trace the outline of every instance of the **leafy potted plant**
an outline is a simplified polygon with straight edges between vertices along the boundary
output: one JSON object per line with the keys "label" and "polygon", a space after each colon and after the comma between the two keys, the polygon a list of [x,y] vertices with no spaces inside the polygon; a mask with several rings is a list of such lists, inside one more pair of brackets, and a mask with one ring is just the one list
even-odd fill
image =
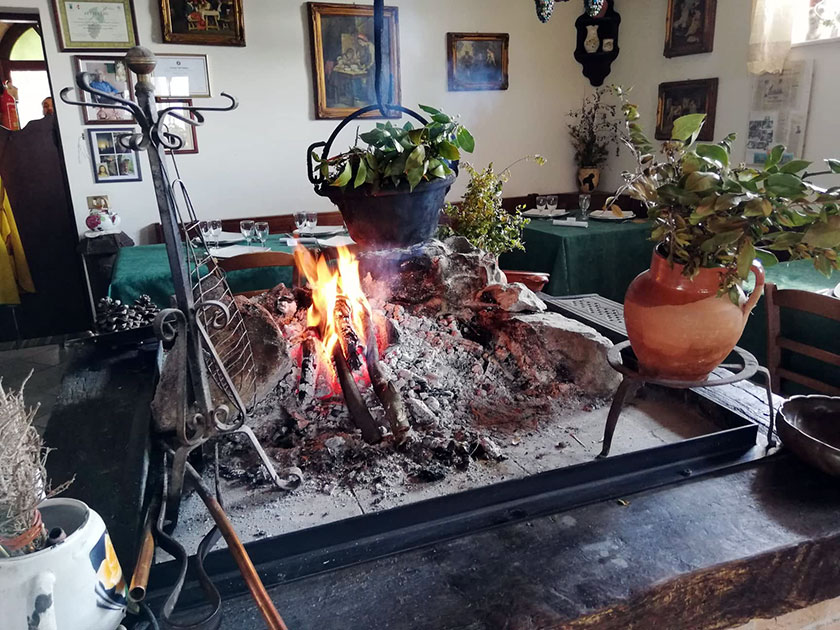
{"label": "leafy potted plant", "polygon": [[313,153],[321,179],[316,185],[316,193],[327,197],[337,205],[342,214],[350,234],[357,243],[372,246],[403,246],[423,241],[434,235],[445,196],[455,179],[461,151],[472,152],[475,144],[472,135],[458,120],[432,107],[420,105],[421,109],[432,117],[428,123],[415,128],[410,121],[400,127],[387,122],[357,136],[356,146],[343,153],[328,158],[329,142],[320,157]]}
{"label": "leafy potted plant", "polygon": [[115,630],[124,616],[126,586],[102,518],[82,502],[64,498],[50,498],[64,489],[66,484],[52,490],[48,487],[45,468],[47,450],[32,423],[36,410],[25,407],[22,392],[9,391],[0,386],[0,542],[0,597],[4,630],[23,630],[35,628],[46,630]]}
{"label": "leafy potted plant", "polygon": [[[732,133],[716,144],[694,144],[705,119],[703,114],[691,114],[675,120],[671,140],[662,144],[662,157],[657,156],[638,122],[638,108],[628,101],[626,91],[615,87],[626,122],[626,133],[621,136],[637,161],[633,172],[624,173],[625,182],[615,196],[626,193],[646,204],[656,246],[650,269],[637,277],[627,290],[624,307],[628,338],[644,372],[655,376],[692,381],[704,379],[732,350],[742,333],[750,312],[762,293],[764,275],[762,266],[777,263],[774,251],[786,252],[793,258],[812,258],[817,269],[827,275],[838,266],[840,243],[840,187],[824,189],[809,181],[814,174],[840,173],[840,161],[828,159],[826,172],[808,173],[810,162],[799,160],[780,163],[786,147],[774,146],[761,168],[731,163]],[[756,276],[756,286],[748,300],[741,288],[751,270]]]}
{"label": "leafy potted plant", "polygon": [[[510,177],[510,169],[518,163],[532,159],[542,166],[547,160],[539,155],[523,157],[498,173],[494,172],[493,162],[480,172],[468,163],[463,164],[470,175],[470,180],[461,201],[456,204],[447,203],[443,210],[449,220],[449,225],[442,227],[441,232],[442,236],[459,235],[465,237],[475,246],[497,256],[514,249],[525,250],[521,239],[522,229],[529,223],[529,219],[521,215],[521,208],[517,208],[513,213],[502,208],[502,199],[503,187]],[[512,271],[504,271],[510,282],[522,282],[533,290],[540,290],[548,279],[547,275],[530,272]]]}
{"label": "leafy potted plant", "polygon": [[608,92],[608,88],[598,88],[584,100],[581,108],[569,111],[570,121],[567,125],[575,152],[574,158],[578,168],[577,182],[581,193],[591,193],[599,184],[601,167],[606,161],[612,144],[616,143],[620,124],[616,116],[616,106],[603,102]]}

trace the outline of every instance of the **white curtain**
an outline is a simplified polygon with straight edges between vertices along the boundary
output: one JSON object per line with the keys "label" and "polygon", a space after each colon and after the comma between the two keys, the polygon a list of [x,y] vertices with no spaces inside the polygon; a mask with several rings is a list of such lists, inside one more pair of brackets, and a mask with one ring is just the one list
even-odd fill
{"label": "white curtain", "polygon": [[808,11],[808,0],[753,0],[748,66],[749,71],[754,74],[781,72],[790,49],[794,22],[797,11]]}

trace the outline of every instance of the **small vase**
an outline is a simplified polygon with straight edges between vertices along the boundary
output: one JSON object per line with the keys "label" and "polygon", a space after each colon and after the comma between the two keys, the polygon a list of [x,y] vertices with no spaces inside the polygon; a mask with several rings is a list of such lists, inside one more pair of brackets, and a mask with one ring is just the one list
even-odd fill
{"label": "small vase", "polygon": [[596,167],[580,167],[578,170],[577,179],[580,193],[588,194],[596,190],[600,180],[600,169]]}
{"label": "small vase", "polygon": [[591,54],[597,52],[600,46],[600,40],[598,36],[598,24],[586,25],[587,33],[583,46],[586,52]]}
{"label": "small vase", "polygon": [[679,264],[670,265],[666,258],[654,250],[650,269],[637,276],[630,285],[625,296],[624,314],[628,337],[642,373],[656,378],[696,382],[704,380],[729,354],[740,339],[751,311],[762,294],[764,283],[764,271],[759,261],[754,261],[751,269],[756,278],[756,286],[749,298],[740,305],[735,305],[726,294],[718,296],[722,268],[702,268],[693,279],[682,275],[684,266]]}

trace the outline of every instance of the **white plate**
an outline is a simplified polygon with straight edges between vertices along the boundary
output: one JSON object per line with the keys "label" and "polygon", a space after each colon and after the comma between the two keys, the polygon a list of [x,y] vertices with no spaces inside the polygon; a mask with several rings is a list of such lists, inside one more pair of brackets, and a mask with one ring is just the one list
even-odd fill
{"label": "white plate", "polygon": [[529,218],[550,219],[564,216],[568,214],[568,211],[564,209],[530,209],[522,212],[522,216]]}
{"label": "white plate", "polygon": [[590,212],[589,217],[594,220],[609,221],[622,221],[634,218],[635,214],[630,211],[622,211],[622,216],[620,217],[616,216],[611,210],[598,210]]}
{"label": "white plate", "polygon": [[[245,240],[241,233],[229,232],[221,232],[217,242],[220,244],[234,244]],[[217,238],[210,237],[205,239],[209,246],[210,245],[216,243]],[[200,239],[196,238],[192,241],[196,244],[200,243]]]}
{"label": "white plate", "polygon": [[216,248],[210,247],[208,250],[210,255],[220,259],[229,258],[244,254],[255,253],[271,251],[265,248],[257,246],[231,245],[232,246]]}

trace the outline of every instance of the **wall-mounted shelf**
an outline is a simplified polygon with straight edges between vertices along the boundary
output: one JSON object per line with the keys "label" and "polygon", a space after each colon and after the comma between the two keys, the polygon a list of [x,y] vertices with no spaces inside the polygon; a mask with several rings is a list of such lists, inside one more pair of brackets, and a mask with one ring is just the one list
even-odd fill
{"label": "wall-mounted shelf", "polygon": [[603,84],[605,78],[609,75],[612,63],[617,57],[619,53],[619,26],[622,18],[614,8],[614,0],[606,0],[602,9],[597,16],[590,16],[586,11],[576,19],[575,25],[577,32],[577,43],[574,55],[575,59],[582,65],[584,74],[593,86],[599,86]]}

